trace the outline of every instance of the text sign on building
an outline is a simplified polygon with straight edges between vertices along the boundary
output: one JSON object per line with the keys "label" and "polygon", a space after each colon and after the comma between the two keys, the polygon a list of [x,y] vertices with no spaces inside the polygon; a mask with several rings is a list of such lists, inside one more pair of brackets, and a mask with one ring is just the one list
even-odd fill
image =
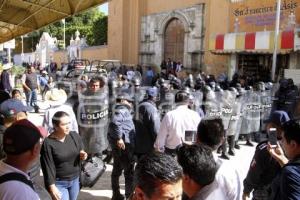
{"label": "text sign on building", "polygon": [[[238,20],[238,32],[251,32],[267,30],[274,30],[275,22],[276,18],[277,0],[250,0],[236,3],[231,3],[230,8],[230,32],[234,32],[236,25]],[[298,24],[300,23],[300,0],[281,0],[281,19],[280,28],[285,29],[289,27],[289,22],[294,21]]]}

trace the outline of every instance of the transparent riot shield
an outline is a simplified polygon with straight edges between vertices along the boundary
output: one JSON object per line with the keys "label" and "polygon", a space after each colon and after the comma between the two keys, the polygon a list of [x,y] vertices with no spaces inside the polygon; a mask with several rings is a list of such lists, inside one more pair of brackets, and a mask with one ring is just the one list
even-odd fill
{"label": "transparent riot shield", "polygon": [[246,94],[246,99],[244,111],[242,126],[241,133],[244,134],[249,134],[254,132],[258,132],[260,129],[260,119],[261,105],[260,94],[261,93],[249,90],[248,90]]}
{"label": "transparent riot shield", "polygon": [[160,114],[161,118],[162,119],[166,113],[174,109],[175,107],[175,95],[177,91],[166,91],[160,90],[160,99],[158,103],[158,110]]}
{"label": "transparent riot shield", "polygon": [[203,93],[200,91],[194,91],[196,92],[192,92],[193,99],[191,103],[191,108],[195,111],[200,114],[200,111],[202,115],[203,112],[201,107],[203,103]]}
{"label": "transparent riot shield", "polygon": [[222,96],[221,97],[221,114],[222,112],[221,118],[223,122],[224,128],[226,131],[229,127],[230,120],[233,112],[233,106],[235,101],[236,95],[234,92],[227,90],[225,91],[224,91]]}
{"label": "transparent riot shield", "polygon": [[272,90],[265,90],[260,93],[261,101],[261,125],[260,130],[261,132],[265,132],[266,130],[266,124],[263,122],[267,119],[268,119],[271,113],[272,107]]}
{"label": "transparent riot shield", "polygon": [[205,118],[209,118],[207,119],[214,118],[220,118],[222,114],[221,109],[221,104],[220,96],[217,97],[216,93],[213,91],[208,91],[206,95],[205,101],[203,103],[205,110]]}
{"label": "transparent riot shield", "polygon": [[77,113],[77,119],[79,127],[79,132],[82,138],[85,149],[87,153],[94,154],[102,154],[102,151],[106,149],[108,145],[107,137],[107,133],[109,122],[109,94],[107,80],[103,87],[96,91],[91,90],[91,88],[80,94],[79,95],[79,103]]}
{"label": "transparent riot shield", "polygon": [[240,95],[236,98],[236,100],[240,105],[239,112],[237,112],[237,117],[238,117],[235,134],[235,141],[238,141],[239,137],[240,133],[241,135],[242,124],[244,116],[243,116],[245,112],[244,113],[246,106],[245,108],[246,100],[246,92],[247,91],[244,90],[240,91]]}

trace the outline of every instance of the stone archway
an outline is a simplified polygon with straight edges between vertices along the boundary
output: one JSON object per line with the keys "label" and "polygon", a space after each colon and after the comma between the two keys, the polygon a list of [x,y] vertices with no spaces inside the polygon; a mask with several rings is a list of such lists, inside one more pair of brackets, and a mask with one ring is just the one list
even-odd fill
{"label": "stone archway", "polygon": [[177,43],[178,49],[179,47],[179,42],[182,46],[178,50],[174,50],[174,51],[183,52],[177,55],[181,54],[181,56],[180,57],[176,56],[169,56],[172,60],[179,61],[185,66],[189,66],[188,64],[190,59],[189,58],[187,53],[188,51],[188,44],[187,46],[189,34],[194,25],[189,19],[188,16],[180,11],[172,11],[163,17],[156,26],[155,32],[157,33],[159,46],[160,46],[159,52],[157,52],[158,56],[159,59],[162,60],[167,59],[169,52],[164,52],[170,48],[171,47],[165,47],[165,45],[168,45],[168,39],[171,35],[168,35],[168,30],[173,28],[179,32],[176,37],[178,38]]}
{"label": "stone archway", "polygon": [[178,61],[183,62],[184,58],[184,47],[185,31],[183,23],[177,18],[172,18],[170,20],[166,26],[164,34],[164,58],[165,60],[169,58],[174,61]]}

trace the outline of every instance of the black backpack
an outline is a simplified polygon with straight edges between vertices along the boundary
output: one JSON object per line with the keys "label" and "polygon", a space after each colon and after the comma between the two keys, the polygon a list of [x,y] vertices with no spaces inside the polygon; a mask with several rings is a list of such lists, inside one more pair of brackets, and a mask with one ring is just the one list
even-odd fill
{"label": "black backpack", "polygon": [[34,188],[32,182],[29,180],[22,174],[14,172],[10,173],[8,173],[1,176],[0,177],[0,184],[5,183],[3,182],[14,181],[18,181],[22,182],[30,187],[34,190]]}

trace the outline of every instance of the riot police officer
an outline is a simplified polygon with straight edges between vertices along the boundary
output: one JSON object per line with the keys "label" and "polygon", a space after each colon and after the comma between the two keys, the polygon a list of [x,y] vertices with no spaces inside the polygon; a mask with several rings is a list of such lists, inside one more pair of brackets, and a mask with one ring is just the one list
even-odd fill
{"label": "riot police officer", "polygon": [[107,137],[108,119],[109,114],[108,105],[108,93],[106,81],[106,78],[102,76],[95,76],[97,77],[92,77],[89,83],[89,87],[86,91],[79,95],[79,102],[77,116],[79,128],[79,132],[81,135],[86,152],[91,156],[95,155],[102,157],[102,151],[106,149],[108,145]]}
{"label": "riot police officer", "polygon": [[112,148],[112,152],[114,160],[112,173],[111,176],[111,184],[113,192],[112,200],[122,200],[125,198],[120,193],[119,177],[121,176],[123,170],[124,170],[125,182],[125,195],[127,199],[133,193],[133,183],[134,161],[135,163],[134,155],[135,133],[135,128],[132,117],[131,112],[133,99],[126,93],[122,93],[117,96],[115,109],[112,117],[112,121],[109,123],[108,138],[110,144]]}

